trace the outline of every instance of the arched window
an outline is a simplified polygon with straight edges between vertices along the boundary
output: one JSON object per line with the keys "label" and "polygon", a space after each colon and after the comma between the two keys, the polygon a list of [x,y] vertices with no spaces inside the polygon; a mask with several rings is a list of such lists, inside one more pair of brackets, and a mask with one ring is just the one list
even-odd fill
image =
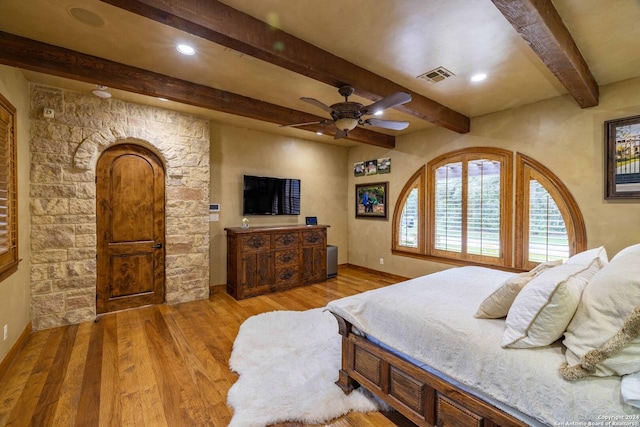
{"label": "arched window", "polygon": [[395,207],[393,223],[399,225],[393,228],[392,236],[395,247],[402,248],[404,251],[416,253],[424,253],[424,238],[420,235],[423,231],[425,198],[424,186],[425,176],[425,167],[423,166],[412,176],[404,187],[398,200]]}
{"label": "arched window", "polygon": [[[586,237],[582,217],[573,198],[564,185],[548,169],[526,156],[516,154],[516,186],[514,191],[513,154],[503,149],[476,147],[451,152],[434,159],[415,173],[403,188],[395,208],[393,226],[393,253],[419,257],[457,264],[480,264],[528,270],[541,261],[566,258],[586,248]],[[514,209],[516,221],[512,221]],[[423,184],[427,190],[425,195]]]}
{"label": "arched window", "polygon": [[566,259],[571,255],[586,249],[586,232],[582,216],[573,197],[563,183],[548,169],[531,158],[519,153],[516,157],[517,182],[516,183],[517,193],[522,195],[523,202],[520,209],[516,212],[516,266],[528,270],[540,262],[558,259]]}

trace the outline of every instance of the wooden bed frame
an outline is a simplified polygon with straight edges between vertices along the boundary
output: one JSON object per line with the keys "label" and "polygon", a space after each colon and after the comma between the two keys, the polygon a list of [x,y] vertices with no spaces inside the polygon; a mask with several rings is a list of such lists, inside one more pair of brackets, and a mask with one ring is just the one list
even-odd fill
{"label": "wooden bed frame", "polygon": [[361,385],[370,391],[413,422],[418,426],[495,427],[528,427],[527,423],[519,420],[499,409],[403,359],[352,331],[352,325],[340,316],[332,313],[338,320],[339,332],[342,337],[342,364],[336,384],[347,394]]}

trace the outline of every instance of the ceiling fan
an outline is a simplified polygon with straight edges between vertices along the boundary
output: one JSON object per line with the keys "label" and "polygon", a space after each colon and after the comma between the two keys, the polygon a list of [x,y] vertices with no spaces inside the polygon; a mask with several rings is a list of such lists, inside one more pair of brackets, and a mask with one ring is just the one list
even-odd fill
{"label": "ceiling fan", "polygon": [[354,93],[354,88],[347,85],[339,88],[339,92],[346,100],[329,106],[313,98],[302,97],[301,100],[327,111],[330,115],[331,119],[302,123],[283,125],[280,127],[294,127],[317,124],[333,124],[337,130],[333,139],[339,139],[347,137],[349,131],[354,129],[357,125],[364,126],[370,126],[396,130],[402,130],[407,128],[410,123],[403,121],[398,121],[384,120],[373,118],[363,119],[363,116],[375,114],[383,110],[390,108],[409,102],[412,98],[410,94],[405,92],[396,92],[391,95],[366,106],[356,102],[349,102],[347,98]]}

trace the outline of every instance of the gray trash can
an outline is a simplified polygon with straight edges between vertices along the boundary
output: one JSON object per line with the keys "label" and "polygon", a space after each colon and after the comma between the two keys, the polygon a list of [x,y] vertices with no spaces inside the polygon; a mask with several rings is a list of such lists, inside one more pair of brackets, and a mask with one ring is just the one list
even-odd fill
{"label": "gray trash can", "polygon": [[337,277],[338,253],[338,247],[333,245],[327,245],[327,278]]}

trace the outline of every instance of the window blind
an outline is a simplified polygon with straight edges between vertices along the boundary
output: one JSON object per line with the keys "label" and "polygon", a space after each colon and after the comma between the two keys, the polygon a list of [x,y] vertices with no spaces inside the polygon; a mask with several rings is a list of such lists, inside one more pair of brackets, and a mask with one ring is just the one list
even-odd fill
{"label": "window blind", "polygon": [[467,252],[471,254],[496,257],[500,256],[500,163],[482,159],[468,162],[467,207]]}
{"label": "window blind", "polygon": [[0,255],[7,253],[11,249],[12,243],[10,221],[10,217],[12,182],[11,173],[14,169],[10,138],[9,122],[10,118],[6,111],[0,110]]}
{"label": "window blind", "polygon": [[436,169],[435,192],[435,238],[434,247],[439,250],[444,250],[456,252],[462,252],[462,162],[451,163]]}
{"label": "window blind", "polygon": [[398,244],[402,246],[414,248],[418,248],[418,223],[417,225],[418,217],[418,188],[413,188],[408,195],[401,214],[399,231]]}
{"label": "window blind", "polygon": [[529,185],[529,243],[528,245],[529,261],[536,262],[568,258],[570,254],[570,248],[568,235],[563,217],[556,203],[546,189],[537,181],[531,179]]}

